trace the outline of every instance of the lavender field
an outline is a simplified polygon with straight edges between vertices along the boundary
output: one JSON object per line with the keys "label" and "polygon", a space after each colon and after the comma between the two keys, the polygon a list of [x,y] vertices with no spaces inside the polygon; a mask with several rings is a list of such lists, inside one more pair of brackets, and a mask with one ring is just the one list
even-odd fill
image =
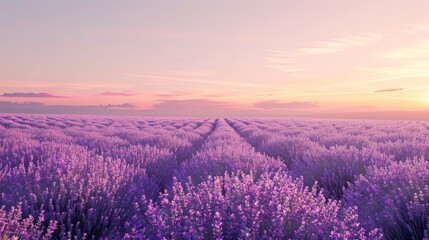
{"label": "lavender field", "polygon": [[424,159],[429,159],[429,123],[404,121],[320,120],[217,118],[198,119],[176,118],[152,118],[83,117],[56,115],[5,115],[0,116],[0,238],[39,239],[422,239],[427,235],[429,211],[429,163]]}

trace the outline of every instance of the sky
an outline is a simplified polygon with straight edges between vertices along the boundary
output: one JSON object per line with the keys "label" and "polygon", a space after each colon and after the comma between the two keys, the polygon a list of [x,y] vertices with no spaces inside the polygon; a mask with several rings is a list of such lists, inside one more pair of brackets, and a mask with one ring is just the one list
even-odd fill
{"label": "sky", "polygon": [[0,112],[93,114],[163,116],[329,116],[383,118],[407,114],[408,118],[429,118],[429,1],[368,0],[356,1],[330,0],[273,1],[233,0],[203,1],[199,0],[117,1],[53,1],[18,1],[6,0],[0,2]]}

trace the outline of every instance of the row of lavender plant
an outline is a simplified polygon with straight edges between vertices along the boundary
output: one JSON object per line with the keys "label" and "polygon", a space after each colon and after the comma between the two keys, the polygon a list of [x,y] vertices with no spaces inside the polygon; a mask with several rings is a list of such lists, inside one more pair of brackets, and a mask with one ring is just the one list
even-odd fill
{"label": "row of lavender plant", "polygon": [[380,121],[348,120],[301,120],[303,119],[285,120],[257,121],[238,119],[244,124],[251,128],[259,129],[289,137],[302,137],[317,143],[328,148],[337,145],[353,146],[357,148],[368,147],[374,148],[398,161],[417,156],[429,157],[429,147],[428,140],[429,130],[425,123],[420,122],[398,121],[384,122]]}
{"label": "row of lavender plant", "polygon": [[266,172],[275,172],[286,169],[285,165],[280,161],[256,152],[254,148],[236,133],[223,119],[219,119],[216,127],[212,134],[208,137],[201,148],[202,150],[198,152],[191,158],[182,164],[176,173],[176,178],[180,181],[184,182],[190,177],[194,185],[207,179],[208,176],[223,176],[225,172],[232,173],[237,171],[241,171],[247,173],[251,172],[258,176]]}
{"label": "row of lavender plant", "polygon": [[133,238],[154,239],[299,239],[327,238],[340,239],[346,238],[376,239],[382,236],[376,228],[369,231],[361,227],[354,207],[342,208],[340,202],[328,200],[322,195],[304,186],[302,179],[294,180],[288,175],[286,165],[277,160],[259,153],[233,130],[224,120],[220,119],[214,132],[209,136],[202,149],[189,160],[183,163],[176,175],[176,179],[171,190],[162,194],[158,203],[144,198],[139,207],[145,215],[135,218],[140,220],[135,227],[133,233],[127,237]]}
{"label": "row of lavender plant", "polygon": [[[371,122],[339,121],[310,121],[304,126],[296,126],[303,123],[290,120],[282,122],[274,121],[270,124],[261,124],[246,120],[230,120],[231,124],[261,151],[273,156],[280,156],[290,163],[292,175],[297,176],[303,176],[307,185],[316,182],[330,194],[338,199],[342,198],[347,206],[357,206],[360,220],[367,229],[382,228],[387,239],[421,239],[427,235],[429,213],[428,170],[428,164],[423,160],[429,147],[428,140],[428,131],[425,123],[413,122],[392,122],[388,124],[375,121]],[[302,147],[297,152],[297,146]]]}
{"label": "row of lavender plant", "polygon": [[[402,158],[426,154],[427,128],[424,123],[404,122],[381,123],[375,122],[301,120],[203,119],[158,119],[17,115],[0,115],[0,206],[0,238],[20,237],[24,239],[47,238],[97,239],[101,238],[170,239],[341,239],[388,238],[418,239],[424,236],[428,214],[428,167],[425,161],[417,158],[403,162]],[[326,195],[318,191],[321,187],[325,189]]]}
{"label": "row of lavender plant", "polygon": [[[35,232],[32,224],[36,224],[40,237],[71,238],[97,238],[109,236],[120,237],[126,232],[131,219],[136,213],[132,206],[143,198],[154,199],[158,196],[159,189],[172,180],[172,175],[178,164],[177,156],[182,152],[192,153],[192,148],[201,143],[202,139],[211,131],[214,120],[206,121],[185,120],[181,125],[179,120],[165,123],[154,122],[155,127],[149,125],[141,129],[128,124],[128,120],[114,120],[114,124],[123,125],[123,128],[108,126],[100,128],[93,125],[83,125],[89,122],[103,125],[113,120],[84,118],[74,119],[74,123],[83,123],[80,125],[64,128],[41,121],[32,121],[31,117],[21,116],[5,116],[0,122],[2,126],[0,130],[0,187],[1,191],[0,205],[4,206],[3,216],[0,220],[0,232],[7,236],[17,236],[30,239],[34,237]],[[164,141],[155,141],[156,137]],[[164,130],[170,125],[170,130]]]}

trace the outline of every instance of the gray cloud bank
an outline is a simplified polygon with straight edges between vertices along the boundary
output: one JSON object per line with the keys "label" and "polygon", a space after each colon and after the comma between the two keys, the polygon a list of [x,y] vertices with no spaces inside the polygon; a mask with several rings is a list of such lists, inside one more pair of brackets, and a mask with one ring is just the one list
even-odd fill
{"label": "gray cloud bank", "polygon": [[21,103],[6,101],[0,101],[0,113],[20,113],[43,114],[71,114],[94,115],[114,115],[131,114],[133,110],[127,110],[134,107],[133,105],[127,103],[118,105],[104,105],[82,106],[50,105],[46,105],[42,103],[36,102],[27,102]]}
{"label": "gray cloud bank", "polygon": [[[429,120],[429,111],[392,111],[386,112],[378,111],[364,112],[358,109],[355,111],[331,113],[317,112],[309,108],[315,108],[319,106],[317,103],[309,104],[292,104],[278,103],[268,105],[262,104],[266,108],[243,109],[231,104],[227,102],[222,102],[205,99],[193,99],[189,100],[163,100],[156,104],[151,109],[143,110],[137,109],[131,104],[127,103],[115,105],[111,104],[107,105],[72,106],[60,105],[48,105],[38,102],[28,102],[20,103],[8,101],[0,101],[0,113],[18,113],[41,114],[67,114],[90,115],[129,116],[149,116],[172,117],[273,117],[296,118],[318,118],[341,119],[377,119],[400,120]],[[285,105],[290,109],[284,109]]]}
{"label": "gray cloud bank", "polygon": [[28,92],[26,93],[16,92],[14,93],[4,93],[1,95],[0,95],[1,97],[16,98],[67,98],[67,96],[60,96],[49,93],[38,93]]}
{"label": "gray cloud bank", "polygon": [[81,106],[59,105],[48,105],[38,102],[26,102],[22,103],[7,101],[0,101],[0,113],[18,113],[65,114],[110,115],[154,116],[173,116],[196,117],[219,116],[243,116],[247,117],[280,116],[295,116],[306,112],[296,109],[282,109],[278,110],[270,109],[266,110],[256,109],[242,109],[235,105],[228,102],[214,101],[206,99],[191,99],[189,100],[161,100],[150,109],[141,110],[136,108],[131,104],[127,103],[116,105],[97,105]]}

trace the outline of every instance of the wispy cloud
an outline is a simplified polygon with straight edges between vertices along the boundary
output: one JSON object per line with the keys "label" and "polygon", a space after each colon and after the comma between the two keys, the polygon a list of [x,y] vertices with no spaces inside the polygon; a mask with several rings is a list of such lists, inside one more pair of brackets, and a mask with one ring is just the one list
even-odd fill
{"label": "wispy cloud", "polygon": [[127,92],[104,92],[97,95],[102,96],[109,96],[107,97],[116,96],[124,96],[122,97],[133,96],[138,95],[137,93]]}
{"label": "wispy cloud", "polygon": [[382,40],[382,36],[378,34],[369,33],[367,34],[358,34],[352,35],[342,38],[334,38],[327,41],[323,41],[315,43],[313,47],[299,48],[295,49],[295,52],[307,55],[314,55],[334,53],[340,52],[348,49],[354,47],[359,47],[368,45]]}
{"label": "wispy cloud", "polygon": [[359,84],[367,84],[390,81],[401,79],[406,79],[429,78],[429,40],[411,40],[411,42],[403,43],[403,46],[389,49],[377,54],[378,58],[384,62],[385,66],[373,67],[369,67],[358,69],[364,74],[360,77],[365,81],[360,81]]}
{"label": "wispy cloud", "polygon": [[429,40],[423,40],[425,41],[421,41],[413,43],[408,46],[400,48],[398,48],[388,51],[381,53],[381,58],[385,59],[396,60],[402,60],[423,59],[429,59]]}
{"label": "wispy cloud", "polygon": [[307,69],[299,66],[299,63],[302,58],[320,55],[323,55],[337,53],[356,47],[361,47],[381,41],[383,38],[381,34],[368,33],[364,34],[357,34],[351,35],[341,38],[334,38],[329,40],[316,42],[307,47],[301,47],[288,50],[270,50],[269,55],[265,57],[268,67],[273,68],[286,73],[297,73],[307,71]]}
{"label": "wispy cloud", "polygon": [[254,105],[256,108],[269,109],[301,109],[318,108],[320,107],[318,103],[319,102],[281,102],[273,100],[269,101],[264,101],[255,103]]}
{"label": "wispy cloud", "polygon": [[387,89],[383,89],[374,91],[378,93],[387,92],[391,92],[402,91],[405,89],[403,88],[391,88]]}
{"label": "wispy cloud", "polygon": [[307,69],[302,67],[297,66],[298,64],[296,63],[299,56],[296,52],[292,51],[270,50],[269,56],[267,56],[264,58],[267,63],[266,67],[272,68],[285,73],[298,73],[307,71]]}
{"label": "wispy cloud", "polygon": [[414,34],[418,33],[423,32],[429,31],[429,21],[425,21],[427,22],[423,22],[412,24],[408,26],[403,29],[402,28],[402,32]]}
{"label": "wispy cloud", "polygon": [[264,85],[259,83],[252,82],[236,81],[226,81],[210,79],[198,78],[193,78],[189,77],[189,78],[169,76],[160,75],[156,75],[143,73],[122,73],[121,75],[133,77],[143,78],[147,81],[152,81],[156,83],[156,84],[160,84],[160,82],[164,82],[166,84],[171,84],[172,81],[177,82],[183,82],[200,84],[213,85],[229,86],[242,87],[247,88],[264,87]]}
{"label": "wispy cloud", "polygon": [[61,96],[48,93],[38,93],[28,92],[26,93],[17,92],[13,93],[4,93],[0,96],[2,97],[15,98],[69,98],[66,96]]}
{"label": "wispy cloud", "polygon": [[165,93],[161,93],[154,95],[157,97],[165,98],[169,98],[180,97],[189,95],[189,93],[183,92],[175,91],[173,92]]}
{"label": "wispy cloud", "polygon": [[366,81],[362,81],[359,83],[360,85],[373,83],[390,81],[395,80],[402,79],[425,78],[429,78],[429,61],[412,61],[412,62],[393,67],[379,67],[363,68],[362,70],[366,72]]}

